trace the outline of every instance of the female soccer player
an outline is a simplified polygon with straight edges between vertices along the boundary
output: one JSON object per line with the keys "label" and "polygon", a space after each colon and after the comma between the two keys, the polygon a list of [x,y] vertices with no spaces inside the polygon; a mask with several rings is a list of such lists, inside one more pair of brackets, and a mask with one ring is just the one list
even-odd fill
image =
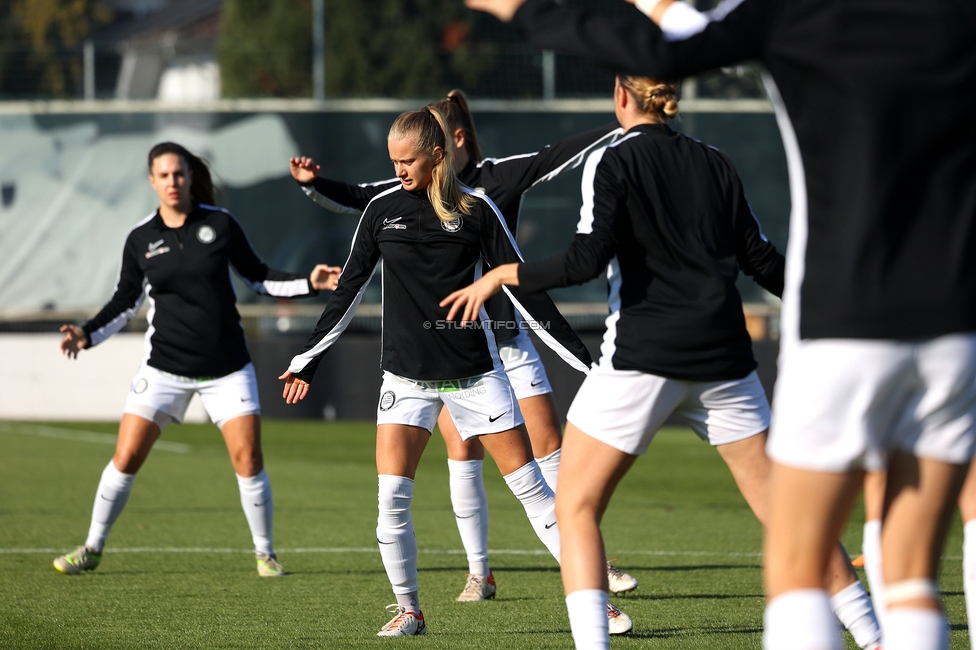
{"label": "female soccer player", "polygon": [[[601,359],[585,380],[569,411],[557,513],[564,539],[563,577],[573,633],[579,648],[610,647],[604,622],[593,617],[606,600],[606,581],[594,565],[604,551],[598,525],[616,485],[673,411],[682,414],[700,437],[716,447],[758,519],[765,524],[768,509],[766,493],[770,463],[764,452],[770,409],[755,372],[755,362],[735,282],[740,268],[773,294],[782,292],[784,259],[762,235],[731,162],[716,150],[671,130],[666,122],[679,113],[675,86],[646,78],[618,76],[614,96],[615,110],[625,134],[619,141],[591,154],[584,169],[583,204],[577,235],[570,247],[545,261],[498,266],[473,285],[449,296],[441,304],[453,306],[447,317],[470,321],[484,300],[505,285],[533,291],[585,282],[609,270],[609,312]],[[876,648],[880,635],[868,598],[838,544],[832,558],[830,578],[837,614],[863,648]]]}
{"label": "female soccer player", "polygon": [[285,575],[272,546],[272,495],[260,444],[260,408],[254,368],[250,361],[228,267],[232,266],[256,292],[286,298],[309,296],[335,287],[337,268],[318,264],[309,277],[271,269],[256,255],[238,221],[227,211],[213,206],[213,188],[207,164],[176,143],[160,143],[149,152],[149,180],[160,199],[160,209],[134,226],[126,239],[118,282],[112,299],[85,326],[62,325],[61,351],[71,358],[120,331],[137,312],[145,296],[151,302],[144,360],[132,383],[120,425],[117,447],[98,484],[88,538],[83,546],[54,560],[55,569],[67,575],[97,568],[107,536],[126,503],[136,475],[162,431],[172,421],[181,422],[193,394],[199,394],[212,421],[221,429],[239,484],[241,501],[254,541],[259,575],[268,577]]}
{"label": "female soccer player", "polygon": [[[582,164],[587,153],[619,136],[621,130],[614,124],[567,138],[540,151],[498,159],[483,158],[471,113],[463,92],[454,89],[443,99],[429,104],[443,115],[453,140],[455,156],[454,165],[461,183],[485,194],[501,212],[511,233],[517,233],[519,213],[523,196],[528,190]],[[526,424],[534,455],[548,484],[555,492],[560,457],[561,427],[544,367],[528,335],[507,297],[500,295],[488,302],[487,311],[496,325],[494,333],[501,360],[515,391]],[[477,438],[462,440],[447,410],[442,410],[437,424],[447,445],[452,502],[460,535],[469,561],[469,575],[458,601],[475,601],[493,597],[497,588],[488,563],[488,509],[482,474],[484,450]],[[340,212],[361,212],[373,197],[400,184],[398,179],[360,185],[352,185],[316,176],[320,167],[309,157],[290,160],[291,173],[310,197],[325,208]],[[637,588],[637,580],[607,562],[610,593],[623,593]]]}
{"label": "female soccer player", "polygon": [[[892,3],[879,0],[730,0],[677,38],[668,38],[649,20],[612,21],[547,0],[466,0],[468,5],[516,22],[536,46],[591,57],[618,70],[663,78],[679,78],[748,60],[759,60],[768,68],[767,86],[777,112],[790,169],[792,209],[778,381],[769,451],[774,463],[766,545],[766,649],[838,649],[839,642],[822,580],[829,552],[848,515],[864,470],[889,469],[882,539],[886,601],[885,650],[945,650],[949,633],[935,582],[953,506],[976,446],[976,169],[976,8],[958,0]],[[665,25],[673,12],[694,11],[681,2],[646,0],[653,19]]]}
{"label": "female soccer player", "polygon": [[[501,216],[485,196],[461,185],[454,172],[447,129],[437,109],[426,108],[398,116],[388,135],[389,150],[400,184],[372,198],[362,215],[338,285],[303,352],[297,355],[281,378],[285,381],[283,394],[288,404],[303,400],[318,363],[349,322],[381,256],[383,261],[383,340],[381,366],[385,373],[377,413],[377,468],[379,476],[379,512],[377,534],[381,554],[397,600],[397,615],[379,631],[379,637],[424,634],[426,627],[419,603],[416,562],[417,550],[410,510],[416,469],[442,406],[446,405],[463,439],[478,436],[527,514],[536,533],[557,560],[560,556],[553,495],[533,457],[518,402],[501,362],[491,327],[482,322],[472,327],[460,327],[444,318],[446,311],[437,305],[441,297],[481,276],[483,268],[520,260],[517,247]],[[589,364],[589,353],[544,293],[524,294],[516,290],[509,294],[526,320],[538,327],[541,338],[575,369],[586,372]]]}

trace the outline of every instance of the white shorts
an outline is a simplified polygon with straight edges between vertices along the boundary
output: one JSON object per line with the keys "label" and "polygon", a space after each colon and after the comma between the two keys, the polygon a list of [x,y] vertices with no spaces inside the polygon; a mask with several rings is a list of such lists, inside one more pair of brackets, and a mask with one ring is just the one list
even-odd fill
{"label": "white shorts", "polygon": [[761,433],[769,427],[770,411],[766,396],[755,372],[739,380],[699,382],[671,379],[633,370],[617,370],[605,365],[596,365],[586,377],[571,405],[566,419],[586,434],[627,454],[638,455],[645,453],[657,432],[673,412],[681,415],[700,438],[715,446],[736,442]]}
{"label": "white shorts", "polygon": [[154,422],[162,429],[172,420],[181,423],[193,394],[198,393],[211,420],[220,427],[228,420],[245,415],[261,413],[254,365],[249,363],[239,371],[217,378],[190,378],[167,373],[143,364],[134,378],[127,399],[124,412],[134,414]]}
{"label": "white shorts", "polygon": [[443,406],[446,406],[463,440],[476,436],[495,433],[512,429],[524,422],[515,394],[505,373],[500,370],[493,370],[482,375],[458,380],[438,381],[417,381],[384,372],[377,413],[377,424],[401,424],[420,427],[432,431]]}
{"label": "white shorts", "polygon": [[518,400],[551,393],[552,389],[540,357],[526,331],[522,330],[515,339],[498,345],[498,353]]}
{"label": "white shorts", "polygon": [[900,449],[918,456],[956,464],[969,463],[976,445],[976,333],[949,335],[921,341],[822,339],[803,341],[783,347],[774,405],[775,418],[768,447],[770,457],[782,464],[815,471],[843,472],[857,467],[872,471],[885,469],[887,454]]}

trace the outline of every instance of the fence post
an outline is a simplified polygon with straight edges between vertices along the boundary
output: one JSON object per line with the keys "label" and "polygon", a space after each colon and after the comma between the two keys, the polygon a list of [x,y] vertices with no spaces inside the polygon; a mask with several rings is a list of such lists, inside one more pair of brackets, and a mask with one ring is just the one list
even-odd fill
{"label": "fence post", "polygon": [[93,40],[89,39],[85,41],[83,48],[83,83],[84,99],[92,102],[95,98],[95,48]]}

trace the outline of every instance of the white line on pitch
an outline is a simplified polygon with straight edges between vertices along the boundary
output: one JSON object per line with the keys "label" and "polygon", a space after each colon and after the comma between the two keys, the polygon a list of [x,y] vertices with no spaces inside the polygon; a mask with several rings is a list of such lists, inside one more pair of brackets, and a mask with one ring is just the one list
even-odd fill
{"label": "white line on pitch", "polygon": [[[0,423],[0,432],[28,435],[91,443],[117,445],[117,435],[80,430],[59,428],[32,424],[22,424]],[[190,453],[192,449],[191,445],[166,441],[158,441],[153,445],[154,449],[178,453]]]}
{"label": "white line on pitch", "polygon": [[[210,553],[214,554],[253,553],[250,549],[197,547],[131,547],[111,548],[106,549],[106,553]],[[667,556],[761,557],[759,552],[712,552],[636,550],[634,551],[616,551],[621,555]],[[306,547],[302,548],[280,548],[276,550],[281,553],[339,554],[346,553],[379,553],[378,547]],[[488,549],[491,555],[508,555],[545,556],[549,554],[547,550],[541,549]],[[40,554],[64,552],[64,549],[46,548],[0,548],[0,554]],[[419,549],[419,554],[436,555],[464,555],[464,551],[460,549]]]}

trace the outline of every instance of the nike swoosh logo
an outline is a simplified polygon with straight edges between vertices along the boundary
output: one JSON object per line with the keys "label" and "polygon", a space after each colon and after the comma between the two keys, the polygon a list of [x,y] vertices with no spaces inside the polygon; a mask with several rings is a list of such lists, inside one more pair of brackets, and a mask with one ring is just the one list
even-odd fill
{"label": "nike swoosh logo", "polygon": [[543,527],[547,530],[551,529],[552,527],[556,525],[557,522],[553,522],[551,523],[546,525]]}
{"label": "nike swoosh logo", "polygon": [[404,217],[400,216],[402,217],[398,217],[389,219],[384,219],[383,224],[386,225],[392,224],[397,222],[399,221]]}
{"label": "nike swoosh logo", "polygon": [[243,397],[239,399],[242,403],[246,402],[250,402],[252,400],[249,398],[243,398]]}
{"label": "nike swoosh logo", "polygon": [[264,502],[260,503],[254,503],[254,506],[257,507],[261,507],[265,505],[270,502],[270,499]]}
{"label": "nike swoosh logo", "polygon": [[114,502],[118,500],[116,499],[110,499],[106,497],[102,494],[99,494],[100,497],[105,500],[110,502]]}
{"label": "nike swoosh logo", "polygon": [[383,542],[377,538],[376,542],[377,541],[380,544],[384,545],[388,545],[395,544],[395,542]]}
{"label": "nike swoosh logo", "polygon": [[539,380],[541,381],[531,383],[530,386],[531,387],[535,387],[544,383],[544,380]]}
{"label": "nike swoosh logo", "polygon": [[464,516],[455,515],[457,519],[465,519],[469,518],[474,517],[476,513],[470,515]]}
{"label": "nike swoosh logo", "polygon": [[150,252],[155,250],[157,248],[165,242],[162,239],[148,245],[148,249]]}
{"label": "nike swoosh logo", "polygon": [[497,416],[488,418],[489,422],[492,423],[494,422],[506,414],[507,412]]}

